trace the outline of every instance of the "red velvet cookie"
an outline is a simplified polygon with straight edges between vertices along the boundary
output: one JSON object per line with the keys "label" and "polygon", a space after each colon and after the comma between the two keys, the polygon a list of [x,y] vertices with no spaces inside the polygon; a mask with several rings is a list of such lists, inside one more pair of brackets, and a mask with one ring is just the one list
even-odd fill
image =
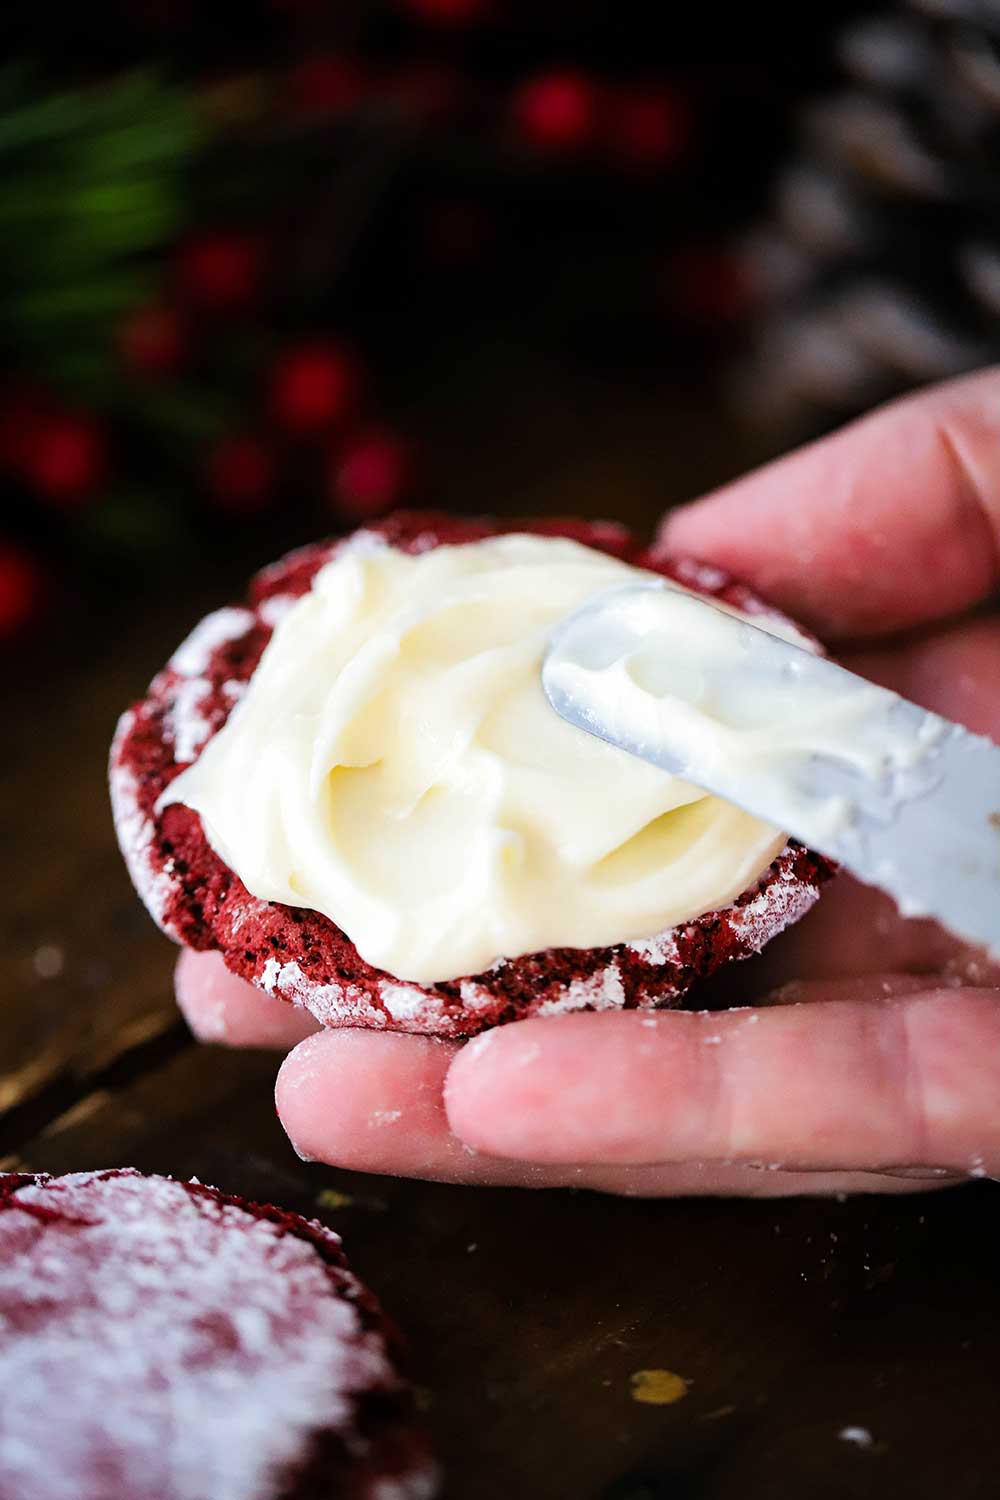
{"label": "red velvet cookie", "polygon": [[345,1500],[427,1500],[437,1491],[436,1471],[412,1414],[411,1397],[395,1368],[396,1336],[373,1298],[350,1273],[337,1234],[293,1214],[230,1197],[195,1182],[185,1183],[122,1169],[56,1178],[23,1174],[0,1175],[0,1318],[4,1331],[0,1367],[0,1494],[7,1500]]}
{"label": "red velvet cookie", "polygon": [[[405,981],[365,963],[346,934],[320,912],[255,899],[209,846],[198,815],[179,803],[156,810],[161,793],[222,726],[256,667],[276,622],[347,539],[306,546],[254,577],[246,604],[219,610],[201,622],[150,685],[149,694],[122,717],[111,749],[110,783],[117,832],[133,881],[152,915],[167,935],[195,949],[219,949],[228,969],[278,997],[307,1007],[324,1026],[351,1025],[461,1037],[524,1016],[582,1009],[650,1008],[676,1003],[695,981],[728,961],[752,954],[811,907],[832,868],[824,858],[790,842],[760,879],[729,906],[640,941],[593,949],[556,949],[501,961],[485,973],[425,986]],[[401,550],[417,554],[444,543],[474,542],[507,530],[565,536],[664,575],[749,613],[778,613],[718,569],[640,548],[617,524],[574,521],[493,524],[430,513],[398,513],[369,530]]]}

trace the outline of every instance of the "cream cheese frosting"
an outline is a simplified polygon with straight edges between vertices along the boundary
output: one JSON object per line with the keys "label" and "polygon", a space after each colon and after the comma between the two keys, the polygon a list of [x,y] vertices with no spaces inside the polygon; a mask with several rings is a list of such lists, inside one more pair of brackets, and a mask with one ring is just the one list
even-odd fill
{"label": "cream cheese frosting", "polygon": [[771,863],[786,841],[780,830],[563,722],[545,699],[539,672],[549,638],[558,621],[601,592],[655,576],[568,539],[514,534],[410,555],[384,545],[343,549],[315,575],[311,589],[278,622],[248,688],[219,732],[165,793],[160,805],[180,801],[199,813],[211,846],[256,897],[321,911],[346,933],[366,961],[403,980],[431,984],[482,972],[498,960],[556,947],[594,948],[647,937],[731,902]]}

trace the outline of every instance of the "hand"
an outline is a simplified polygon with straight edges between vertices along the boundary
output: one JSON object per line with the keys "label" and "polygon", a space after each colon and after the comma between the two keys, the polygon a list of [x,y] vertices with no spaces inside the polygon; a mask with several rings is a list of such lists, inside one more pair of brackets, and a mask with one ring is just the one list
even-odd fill
{"label": "hand", "polygon": [[[463,1045],[403,1034],[317,1030],[309,1019],[228,974],[217,954],[182,953],[176,978],[179,1002],[197,1036],[238,1046],[294,1046],[277,1077],[278,1112],[299,1154],[354,1169],[474,1183],[565,1184],[641,1194],[909,1190],[971,1176],[1000,1175],[1000,970],[926,921],[903,922],[887,899],[841,877],[812,914],[757,960],[727,971],[726,983],[746,1008],[718,1012],[602,1013],[527,1020],[489,1032]],[[970,613],[1000,582],[1000,371],[994,370],[905,400],[667,517],[662,538],[670,550],[713,561],[746,579],[830,642],[847,642],[841,656],[853,669],[1000,741],[1000,617]]]}

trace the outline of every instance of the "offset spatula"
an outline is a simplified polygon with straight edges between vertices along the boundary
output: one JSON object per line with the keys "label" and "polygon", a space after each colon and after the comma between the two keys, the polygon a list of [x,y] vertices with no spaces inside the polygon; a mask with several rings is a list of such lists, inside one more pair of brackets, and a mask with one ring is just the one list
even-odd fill
{"label": "offset spatula", "polygon": [[541,677],[552,707],[568,722],[729,801],[840,862],[858,878],[891,894],[904,914],[934,916],[960,937],[1000,953],[1000,747],[935,715],[736,614],[663,582],[653,581],[604,593],[563,622],[552,636]]}

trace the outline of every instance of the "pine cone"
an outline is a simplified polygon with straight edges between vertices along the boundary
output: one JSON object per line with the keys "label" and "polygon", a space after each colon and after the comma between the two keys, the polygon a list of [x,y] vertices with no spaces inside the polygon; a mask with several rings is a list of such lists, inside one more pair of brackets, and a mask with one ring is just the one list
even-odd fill
{"label": "pine cone", "polygon": [[838,42],[838,62],[847,79],[841,92],[806,107],[796,128],[796,154],[775,183],[773,215],[744,245],[745,268],[757,302],[748,360],[734,373],[734,392],[744,411],[758,424],[780,429],[817,430],[903,389],[960,373],[1000,358],[1000,0],[906,0],[847,29]]}

